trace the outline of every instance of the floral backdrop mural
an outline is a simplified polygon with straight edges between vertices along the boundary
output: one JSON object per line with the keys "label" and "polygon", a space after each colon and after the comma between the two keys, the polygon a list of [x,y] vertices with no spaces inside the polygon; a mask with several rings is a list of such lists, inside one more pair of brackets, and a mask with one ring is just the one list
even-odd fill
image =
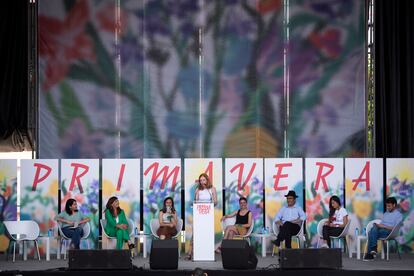
{"label": "floral backdrop mural", "polygon": [[118,197],[120,208],[124,210],[127,219],[130,219],[133,223],[134,227],[140,228],[140,159],[102,159],[102,202],[101,207],[103,219],[105,217],[104,213],[106,209],[106,205],[109,199],[113,196]]}
{"label": "floral backdrop mural", "polygon": [[365,44],[364,1],[259,0],[196,1],[192,0],[43,0],[38,2],[40,131],[39,156],[45,158],[212,157],[282,157],[287,152],[299,157],[326,156],[362,156],[365,148],[364,92],[364,58]]}
{"label": "floral backdrop mural", "polygon": [[[41,236],[48,236],[48,230],[53,228],[53,236],[58,237],[57,223],[55,220],[58,210],[58,193],[59,183],[58,185],[59,160],[55,159],[44,159],[42,160],[21,160],[20,187],[20,220],[33,220],[37,222],[39,226]],[[50,247],[51,253],[56,253],[58,248],[57,243],[57,239],[50,239]],[[39,249],[42,256],[46,251],[46,244],[40,239]],[[27,243],[29,250],[29,254],[35,254],[36,249],[32,243]]]}
{"label": "floral backdrop mural", "polygon": [[403,220],[404,224],[401,230],[401,236],[397,239],[402,246],[402,252],[412,252],[414,248],[414,209],[412,208],[414,200],[414,158],[399,159],[387,158],[386,161],[386,193],[387,197],[392,196],[396,198],[399,205],[399,209],[403,215]]}
{"label": "floral backdrop mural", "polygon": [[[287,203],[285,195],[287,194],[289,190],[293,190],[299,196],[296,202],[297,206],[304,208],[304,204],[303,191],[304,187],[303,174],[303,160],[300,158],[265,158],[265,168],[264,172],[265,186],[265,224],[268,228],[269,232],[273,233],[273,222],[278,211]],[[297,239],[292,239],[293,245],[295,248]],[[273,247],[272,243],[269,248]]]}
{"label": "floral backdrop mural", "polygon": [[153,218],[158,219],[159,212],[163,207],[164,198],[172,197],[174,201],[174,206],[176,210],[177,216],[179,219],[183,219],[181,209],[181,191],[182,187],[181,174],[181,159],[143,159],[143,187],[144,199],[143,210],[144,218],[143,223],[144,233],[151,235],[150,222]]}
{"label": "floral backdrop mural", "polygon": [[10,220],[17,220],[17,160],[11,159],[4,159],[0,161],[0,251],[4,252],[8,249],[9,245],[9,239],[6,234],[5,225],[4,227],[3,221]]}
{"label": "floral backdrop mural", "polygon": [[348,233],[349,248],[353,249],[353,252],[357,252],[355,230],[358,229],[358,235],[366,235],[365,229],[369,221],[382,217],[384,208],[384,204],[383,159],[379,158],[365,159],[347,158],[345,161],[345,188],[346,208],[348,213],[348,217],[351,221]]}
{"label": "floral backdrop mural", "polygon": [[319,236],[317,232],[317,224],[323,219],[329,217],[329,198],[334,195],[339,196],[342,206],[345,206],[344,197],[345,193],[344,180],[344,162],[342,158],[307,158],[305,161],[305,193],[306,223],[308,240],[310,247],[317,247]]}
{"label": "floral backdrop mural", "polygon": [[[246,197],[248,204],[248,209],[252,212],[253,233],[257,232],[263,228],[263,187],[263,159],[245,159],[227,158],[225,161],[225,213],[229,214],[240,209],[239,202],[240,197]],[[261,243],[260,239],[251,239],[251,243],[260,253]]]}
{"label": "floral backdrop mural", "polygon": [[195,197],[195,192],[198,185],[197,181],[201,173],[207,173],[213,186],[216,188],[217,196],[217,203],[214,208],[214,227],[215,245],[218,247],[223,235],[221,224],[221,219],[223,215],[223,203],[222,191],[223,185],[222,164],[222,160],[217,158],[211,159],[194,159],[188,158],[184,160],[184,173],[185,195],[185,250],[188,252],[193,233],[193,204]]}
{"label": "floral backdrop mural", "polygon": [[[79,211],[83,217],[88,217],[91,230],[90,234],[88,238],[90,247],[91,249],[98,248],[98,242],[99,230],[98,231],[99,220],[99,160],[95,159],[63,159],[61,162],[61,176],[60,193],[61,197],[60,206],[60,210],[65,210],[66,201],[71,198],[75,199],[77,202]],[[76,165],[74,164],[79,164],[83,166]],[[83,248],[81,242],[81,248]]]}

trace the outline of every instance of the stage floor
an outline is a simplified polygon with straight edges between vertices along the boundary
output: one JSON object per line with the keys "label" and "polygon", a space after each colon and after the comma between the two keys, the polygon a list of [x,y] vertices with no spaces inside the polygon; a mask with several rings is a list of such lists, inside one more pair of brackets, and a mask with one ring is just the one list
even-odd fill
{"label": "stage floor", "polygon": [[[343,267],[340,271],[345,271],[350,272],[355,271],[401,271],[403,275],[410,270],[414,271],[414,254],[403,254],[401,261],[397,255],[391,254],[389,261],[383,260],[379,258],[369,262],[365,262],[354,258],[342,257]],[[13,263],[10,256],[7,262],[4,254],[0,256],[0,272],[15,271],[44,271],[42,272],[50,271],[64,271],[68,266],[68,260],[56,260],[55,256],[51,256],[51,261],[45,261],[43,258],[40,262],[29,257],[27,261],[22,260],[21,256],[16,256],[17,260]],[[185,260],[183,254],[179,260],[178,271],[185,275],[190,275],[189,272],[198,267],[202,268],[211,272],[217,272],[224,271],[223,269],[220,255],[216,253],[216,261],[212,262],[195,262]],[[250,275],[259,272],[272,271],[276,270],[280,271],[277,257],[268,256],[264,258],[258,257],[258,264],[255,272],[251,271]],[[135,257],[132,264],[142,272],[151,272],[149,265],[149,258]],[[360,274],[358,273],[352,273],[351,275]],[[214,274],[218,273],[209,273],[209,275]],[[159,271],[154,271],[157,272],[163,274]]]}

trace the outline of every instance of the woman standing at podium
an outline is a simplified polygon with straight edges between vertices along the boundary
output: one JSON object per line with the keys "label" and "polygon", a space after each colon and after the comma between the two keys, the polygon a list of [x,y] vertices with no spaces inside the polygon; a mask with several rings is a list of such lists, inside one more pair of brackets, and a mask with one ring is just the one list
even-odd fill
{"label": "woman standing at podium", "polygon": [[112,237],[116,237],[117,242],[116,243],[116,249],[122,249],[125,241],[128,243],[128,248],[133,250],[134,244],[130,240],[128,229],[128,222],[124,212],[119,206],[119,201],[117,197],[113,196],[108,201],[106,205],[105,218],[107,222],[104,230],[108,235]]}
{"label": "woman standing at podium", "polygon": [[215,187],[214,188],[208,176],[205,172],[199,176],[198,181],[198,186],[195,193],[195,202],[209,202],[214,203],[215,206],[217,203],[217,193]]}
{"label": "woman standing at podium", "polygon": [[[215,187],[214,188],[208,176],[206,173],[202,173],[196,181],[196,184],[198,181],[198,185],[196,189],[195,194],[194,202],[200,202],[213,203],[215,206],[217,203],[217,193]],[[191,237],[189,252],[186,258],[189,260],[193,259],[192,258],[193,248],[193,240]]]}

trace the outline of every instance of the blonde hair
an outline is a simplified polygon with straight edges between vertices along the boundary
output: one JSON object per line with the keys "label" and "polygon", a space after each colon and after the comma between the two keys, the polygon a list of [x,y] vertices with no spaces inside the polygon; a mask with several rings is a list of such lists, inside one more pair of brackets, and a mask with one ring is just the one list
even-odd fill
{"label": "blonde hair", "polygon": [[[200,177],[204,177],[207,181],[206,185],[204,186],[208,189],[212,188],[213,186],[210,180],[208,175],[206,173],[202,173],[202,175],[201,173],[198,179],[199,180],[199,184],[201,183],[200,179],[202,178]],[[199,189],[202,190],[205,188],[200,189],[202,188],[201,187],[203,186],[199,185]]]}

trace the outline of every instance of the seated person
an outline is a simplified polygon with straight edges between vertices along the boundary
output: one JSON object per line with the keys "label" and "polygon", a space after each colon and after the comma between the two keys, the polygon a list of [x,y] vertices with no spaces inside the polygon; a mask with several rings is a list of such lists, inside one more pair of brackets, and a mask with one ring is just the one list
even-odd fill
{"label": "seated person", "polygon": [[158,217],[160,226],[158,230],[157,229],[157,234],[161,240],[168,239],[170,239],[177,234],[177,230],[176,228],[178,220],[172,197],[169,197],[165,198],[163,203],[163,207],[160,211]]}
{"label": "seated person", "polygon": [[104,231],[111,237],[116,237],[117,242],[116,243],[116,249],[122,249],[125,242],[128,244],[128,249],[134,249],[134,244],[130,240],[128,228],[128,222],[124,212],[119,206],[119,200],[114,196],[108,199],[106,206],[105,213],[106,225]]}
{"label": "seated person", "polygon": [[394,227],[400,223],[403,219],[402,215],[397,208],[397,202],[394,197],[390,197],[386,199],[386,211],[383,216],[383,218],[379,224],[375,223],[371,229],[368,234],[368,253],[364,256],[364,260],[367,261],[372,260],[376,257],[377,253],[377,243],[378,239],[387,237],[391,232]]}
{"label": "seated person", "polygon": [[237,211],[235,211],[228,215],[223,216],[221,220],[222,220],[236,216],[236,220],[235,225],[231,225],[227,226],[225,230],[224,239],[231,239],[236,235],[245,235],[251,226],[252,224],[252,214],[248,208],[247,207],[247,200],[244,196],[239,199],[239,203],[240,209]]}
{"label": "seated person", "polygon": [[286,196],[287,200],[287,206],[283,206],[278,212],[275,217],[274,223],[279,227],[279,232],[276,240],[271,242],[280,248],[280,242],[285,241],[285,248],[291,248],[291,237],[297,234],[300,230],[302,222],[306,219],[306,215],[301,207],[295,205],[297,196],[294,190],[290,190]]}
{"label": "seated person", "polygon": [[[236,220],[234,225],[230,225],[225,228],[224,239],[231,239],[236,235],[241,235],[241,236],[245,235],[251,226],[253,222],[252,221],[252,215],[251,211],[247,208],[247,200],[244,196],[239,199],[239,203],[240,209],[222,217],[222,221],[228,218],[232,218],[232,217],[236,216]],[[221,248],[222,247],[217,247],[219,248],[215,251],[220,254]]]}
{"label": "seated person", "polygon": [[83,224],[88,222],[91,220],[87,217],[83,217],[78,211],[78,207],[77,203],[75,199],[70,198],[66,201],[65,206],[65,210],[57,215],[55,219],[61,224],[61,229],[65,236],[71,238],[71,242],[70,247],[72,249],[80,249],[80,241],[83,235]]}
{"label": "seated person", "polygon": [[348,214],[345,208],[341,207],[341,203],[338,196],[332,196],[329,201],[329,219],[323,227],[323,236],[322,238],[324,242],[321,246],[321,248],[331,248],[330,236],[339,236],[348,222]]}

